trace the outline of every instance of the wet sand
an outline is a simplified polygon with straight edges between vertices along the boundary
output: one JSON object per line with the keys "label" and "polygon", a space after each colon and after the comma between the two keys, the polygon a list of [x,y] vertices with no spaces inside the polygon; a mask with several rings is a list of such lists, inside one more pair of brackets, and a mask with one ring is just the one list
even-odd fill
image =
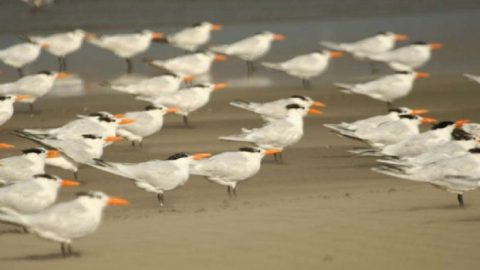
{"label": "wet sand", "polygon": [[[217,137],[238,132],[241,127],[256,127],[262,123],[255,115],[229,106],[228,102],[235,99],[266,101],[302,93],[327,103],[324,115],[306,118],[304,140],[284,152],[285,162],[280,165],[265,157],[260,174],[238,186],[238,199],[229,199],[224,188],[194,175],[184,187],[166,194],[166,207],[159,209],[154,195],[140,190],[127,180],[90,168],[80,169],[81,188],[62,189],[59,201],[69,200],[80,190],[99,190],[131,200],[129,207],[112,207],[106,210],[104,223],[96,234],[74,242],[73,247],[79,256],[65,259],[61,256],[59,244],[12,232],[12,226],[0,225],[0,269],[140,269],[161,268],[184,269],[317,269],[478,269],[480,210],[479,190],[465,194],[466,208],[459,209],[454,195],[429,186],[376,174],[369,169],[376,164],[374,159],[353,157],[345,151],[362,144],[332,135],[321,124],[353,120],[385,112],[385,105],[365,97],[342,94],[331,85],[335,81],[359,81],[374,78],[368,72],[368,65],[346,57],[333,63],[325,75],[314,80],[312,90],[302,90],[298,81],[282,74],[261,69],[253,79],[244,80],[245,64],[236,59],[213,66],[213,80],[231,82],[236,87],[215,93],[209,105],[191,116],[192,128],[184,128],[180,116],[167,116],[165,127],[160,133],[145,140],[143,149],[132,149],[127,141],[106,148],[104,159],[113,161],[136,162],[157,158],[162,159],[176,152],[219,152],[236,149],[244,144],[217,141]],[[413,40],[441,41],[447,44],[423,70],[433,73],[430,79],[418,80],[412,95],[396,103],[414,108],[429,108],[432,116],[441,119],[467,118],[480,123],[479,108],[480,86],[462,77],[463,72],[479,73],[478,48],[478,5],[470,1],[457,1],[455,9],[443,2],[433,9],[427,8],[430,1],[423,1],[415,8],[418,13],[393,5],[372,17],[369,9],[342,9],[337,3],[330,11],[314,12],[320,7],[302,6],[304,13],[291,11],[288,5],[279,6],[280,13],[265,17],[250,13],[241,18],[233,18],[224,10],[212,19],[230,18],[229,30],[214,35],[213,44],[228,42],[264,29],[285,33],[289,40],[275,46],[265,60],[276,61],[316,49],[319,40],[353,40],[385,29],[409,34]],[[124,69],[123,62],[110,54],[88,45],[70,58],[70,70],[81,75],[73,84],[56,88],[54,94],[36,102],[36,114],[29,115],[27,106],[16,105],[17,112],[11,121],[1,127],[0,141],[16,144],[17,150],[1,152],[0,156],[12,155],[34,143],[7,134],[12,130],[29,127],[56,127],[74,118],[77,114],[99,111],[124,112],[143,108],[146,104],[99,87],[98,82],[118,77]],[[90,11],[95,10],[96,20],[85,19],[80,26],[103,33],[129,31],[135,28],[151,28],[169,32],[185,24],[183,16],[169,24],[169,18],[151,13],[160,6],[147,8],[158,1],[144,1],[149,13],[137,21],[138,16],[109,11],[112,17],[97,18],[107,11],[96,8],[109,1],[88,1]],[[5,26],[0,26],[0,47],[18,42],[14,35],[27,30],[40,34],[69,28],[74,21],[58,21],[65,10],[59,5],[32,16],[25,12],[16,29],[9,22],[18,20],[15,15],[23,10],[19,5],[9,4],[10,13],[3,17]],[[180,54],[177,50],[160,45],[152,47],[145,55],[165,58]],[[44,53],[29,71],[55,67],[56,59]],[[135,60],[141,76],[151,76],[159,72],[140,64],[140,57]],[[16,78],[15,72],[2,66],[1,81],[6,82]],[[196,10],[192,18],[205,18],[212,10]],[[69,172],[48,168],[49,172],[71,178]],[[125,8],[127,1],[123,0],[117,9]],[[84,7],[74,6],[74,15]],[[378,1],[368,1],[373,8]],[[256,23],[240,23],[247,19]]]}
{"label": "wet sand", "polygon": [[[240,144],[217,141],[218,136],[236,132],[242,127],[254,127],[261,123],[254,115],[229,106],[227,102],[236,98],[266,100],[294,94],[305,94],[328,103],[324,116],[306,118],[306,134],[302,141],[285,152],[285,164],[278,165],[266,157],[259,174],[249,181],[239,184],[238,199],[228,199],[225,188],[193,176],[184,187],[166,194],[166,207],[160,210],[153,195],[140,190],[127,180],[90,168],[80,170],[83,187],[62,190],[60,200],[71,199],[78,190],[99,189],[130,200],[132,206],[107,208],[104,224],[95,235],[73,242],[79,257],[65,259],[59,256],[59,244],[39,240],[31,235],[8,234],[12,227],[1,225],[0,265],[2,269],[80,269],[91,268],[120,269],[170,267],[181,269],[290,269],[294,267],[309,269],[324,267],[331,269],[374,269],[381,268],[396,269],[415,268],[427,269],[476,268],[479,243],[480,206],[479,191],[466,194],[466,209],[458,209],[455,196],[426,185],[394,179],[371,172],[369,168],[375,164],[374,159],[353,157],[345,151],[360,144],[333,135],[322,127],[322,123],[336,122],[384,112],[384,105],[362,97],[343,95],[328,85],[316,85],[312,90],[295,90],[282,88],[225,90],[215,94],[211,104],[191,117],[193,128],[184,128],[178,116],[167,116],[164,130],[145,141],[144,149],[132,149],[126,141],[107,148],[105,160],[133,162],[166,157],[178,151],[210,151],[214,153],[237,148]],[[478,122],[479,86],[455,75],[418,82],[413,94],[398,103],[432,109],[431,115],[443,119],[469,118]],[[144,104],[124,95],[89,95],[84,97],[40,100],[37,107],[41,114],[18,113],[4,128],[10,130],[27,126],[56,126],[67,121],[80,111],[91,112],[98,110],[117,112],[141,108]],[[0,140],[16,144],[19,149],[33,145],[27,141],[1,134]],[[71,177],[68,173],[57,170],[48,170],[64,177]],[[19,111],[28,109],[19,105]],[[60,106],[59,101],[70,106]]]}

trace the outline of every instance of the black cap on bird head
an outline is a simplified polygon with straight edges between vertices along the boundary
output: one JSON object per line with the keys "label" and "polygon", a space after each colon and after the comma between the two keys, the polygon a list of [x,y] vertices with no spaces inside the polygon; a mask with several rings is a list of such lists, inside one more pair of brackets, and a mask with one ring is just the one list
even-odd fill
{"label": "black cap on bird head", "polygon": [[306,109],[302,106],[297,104],[289,104],[288,106],[287,104],[285,108],[288,110],[293,109]]}
{"label": "black cap on bird head", "polygon": [[46,150],[42,148],[28,148],[30,149],[26,149],[22,150],[22,153],[27,154],[33,153],[38,154],[46,153]]}
{"label": "black cap on bird head", "polygon": [[257,148],[251,147],[241,147],[240,149],[239,147],[239,151],[244,152],[259,153],[261,152],[261,150]]}
{"label": "black cap on bird head", "polygon": [[443,121],[441,122],[440,122],[432,126],[431,130],[441,129],[455,124],[453,121]]}
{"label": "black cap on bird head", "polygon": [[475,138],[473,135],[460,128],[456,128],[452,131],[451,135],[453,140],[460,141],[465,141],[474,140]]}
{"label": "black cap on bird head", "polygon": [[178,153],[174,154],[167,158],[167,160],[176,160],[181,158],[185,158],[190,156],[190,154],[183,152]]}

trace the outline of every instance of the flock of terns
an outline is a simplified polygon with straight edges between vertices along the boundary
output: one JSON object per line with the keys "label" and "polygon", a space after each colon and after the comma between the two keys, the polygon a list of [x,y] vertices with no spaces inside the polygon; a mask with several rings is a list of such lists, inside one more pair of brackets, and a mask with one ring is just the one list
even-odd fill
{"label": "flock of terns", "polygon": [[[304,117],[309,114],[318,115],[325,104],[307,96],[297,95],[264,103],[236,100],[231,105],[258,115],[266,122],[261,127],[241,130],[238,134],[222,136],[221,140],[244,142],[252,146],[213,155],[209,153],[176,153],[164,160],[153,160],[137,163],[115,163],[101,159],[104,149],[116,141],[126,139],[134,146],[141,145],[144,138],[154,135],[162,129],[164,115],[171,113],[181,114],[188,126],[188,115],[208,104],[212,92],[229,87],[224,83],[193,84],[196,77],[209,72],[213,63],[233,56],[246,61],[248,74],[255,72],[255,63],[270,51],[273,42],[285,40],[285,36],[267,31],[259,33],[230,44],[209,46],[203,51],[198,50],[209,42],[211,32],[220,30],[223,26],[207,22],[201,22],[175,33],[167,34],[146,30],[131,34],[120,34],[100,36],[81,30],[44,36],[25,36],[22,43],[0,50],[0,61],[18,70],[21,78],[13,82],[0,84],[0,126],[13,116],[13,105],[16,101],[30,104],[32,111],[34,102],[51,90],[55,81],[67,77],[67,56],[81,48],[85,41],[126,60],[128,73],[134,69],[132,58],[146,51],[154,40],[180,49],[188,53],[169,59],[145,59],[148,64],[164,70],[164,74],[129,84],[102,83],[103,87],[134,96],[151,104],[145,110],[115,114],[103,111],[87,115],[82,115],[60,127],[14,130],[14,134],[38,143],[40,147],[23,150],[21,155],[0,159],[0,180],[4,185],[0,190],[0,221],[16,225],[42,238],[60,243],[63,256],[72,255],[71,240],[93,233],[100,224],[104,207],[108,205],[127,205],[128,201],[108,195],[100,191],[80,192],[74,200],[55,204],[59,188],[65,186],[78,186],[81,182],[64,179],[45,173],[45,166],[55,166],[72,172],[77,180],[79,168],[89,166],[129,179],[139,188],[155,194],[161,207],[165,202],[164,194],[185,184],[191,175],[199,175],[215,183],[225,186],[230,197],[236,197],[237,184],[252,177],[260,170],[262,157],[273,154],[279,163],[284,150],[301,140],[303,133]],[[262,66],[283,72],[301,80],[304,87],[309,87],[311,79],[325,72],[331,60],[347,53],[360,60],[385,63],[396,72],[370,82],[358,83],[335,83],[346,93],[363,95],[388,103],[389,113],[350,123],[324,124],[338,135],[367,143],[371,148],[351,150],[354,154],[379,156],[382,164],[376,171],[397,177],[430,183],[458,194],[459,203],[463,205],[462,193],[478,187],[480,172],[480,149],[475,148],[480,134],[480,125],[463,120],[438,122],[434,119],[421,116],[427,111],[404,108],[391,108],[394,101],[409,94],[416,79],[428,77],[427,73],[416,71],[430,60],[433,51],[442,47],[439,43],[418,42],[395,49],[396,42],[406,40],[407,36],[388,32],[383,32],[353,43],[321,42],[326,49],[294,57],[278,63],[260,62]],[[43,49],[59,59],[59,71],[47,71],[26,75],[23,68],[37,59]],[[430,131],[420,133],[419,124],[434,124]],[[0,148],[12,148],[10,144],[2,143]]]}

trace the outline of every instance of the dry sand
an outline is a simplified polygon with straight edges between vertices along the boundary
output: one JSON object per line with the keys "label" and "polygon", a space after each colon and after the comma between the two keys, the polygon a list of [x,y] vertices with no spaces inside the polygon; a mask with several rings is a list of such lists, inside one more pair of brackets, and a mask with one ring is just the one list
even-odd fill
{"label": "dry sand", "polygon": [[[294,94],[309,95],[328,104],[324,116],[306,118],[306,133],[302,141],[285,152],[285,163],[280,166],[267,157],[259,174],[249,181],[239,184],[238,199],[228,199],[225,188],[193,176],[184,187],[166,194],[165,209],[158,208],[154,195],[138,189],[128,180],[89,168],[80,170],[83,187],[62,190],[61,200],[71,199],[78,190],[99,189],[131,200],[131,207],[111,207],[106,210],[104,223],[95,235],[73,242],[79,257],[65,259],[61,256],[58,244],[41,240],[31,235],[10,233],[12,227],[0,225],[0,269],[252,269],[382,269],[476,269],[478,264],[478,248],[480,244],[480,200],[478,191],[467,193],[465,209],[459,209],[454,195],[436,189],[430,186],[382,176],[369,170],[375,163],[373,159],[352,157],[345,150],[360,144],[333,135],[322,127],[323,123],[347,120],[385,112],[384,105],[366,98],[342,94],[328,85],[318,83],[310,90],[273,88],[269,89],[228,89],[214,94],[212,104],[190,117],[194,128],[184,128],[178,116],[167,116],[165,130],[145,141],[145,148],[133,150],[126,141],[107,148],[104,158],[113,161],[142,161],[154,158],[164,158],[178,151],[210,151],[214,153],[237,148],[240,144],[217,141],[218,136],[236,132],[242,127],[254,127],[262,123],[253,114],[228,106],[228,101],[238,98],[264,101]],[[480,86],[466,80],[457,74],[418,82],[413,94],[398,103],[432,109],[431,115],[443,119],[469,118],[478,122],[478,102]],[[18,113],[2,130],[41,126],[59,126],[81,111],[105,110],[115,112],[137,109],[145,105],[125,95],[88,95],[83,97],[61,99],[43,99],[38,104],[39,114]],[[20,149],[33,144],[3,133],[0,140],[16,144]],[[65,177],[70,175],[63,171],[49,170]],[[20,105],[18,111],[28,109]]]}

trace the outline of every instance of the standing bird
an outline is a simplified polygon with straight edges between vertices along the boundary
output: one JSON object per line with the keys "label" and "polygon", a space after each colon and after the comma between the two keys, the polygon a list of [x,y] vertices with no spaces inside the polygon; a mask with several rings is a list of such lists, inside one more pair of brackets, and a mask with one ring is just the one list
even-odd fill
{"label": "standing bird", "polygon": [[196,77],[206,74],[209,72],[214,61],[225,61],[226,57],[222,55],[216,54],[209,51],[199,52],[180,56],[164,60],[158,60],[144,59],[147,63],[157,68],[163,69],[173,73]]}
{"label": "standing bird", "polygon": [[417,78],[425,78],[429,77],[429,74],[424,72],[406,71],[399,71],[394,74],[384,76],[378,79],[364,83],[353,84],[339,83],[334,83],[334,85],[341,89],[343,93],[352,94],[361,94],[380,101],[386,102],[388,108],[392,108],[392,102],[409,94],[413,88],[414,82]]}
{"label": "standing bird", "polygon": [[0,127],[4,124],[9,120],[10,120],[13,115],[14,111],[14,107],[13,106],[14,102],[23,100],[24,99],[28,98],[28,96],[20,95],[7,95],[3,96],[0,96]]}
{"label": "standing bird", "polygon": [[37,213],[31,214],[22,214],[10,209],[4,208],[0,217],[1,222],[19,225],[25,228],[30,232],[44,239],[61,243],[61,251],[64,256],[72,255],[72,251],[71,246],[72,240],[86,236],[96,231],[101,223],[104,208],[108,205],[128,205],[128,201],[120,198],[111,197],[100,191],[90,191],[77,193],[77,198],[73,200],[57,204]]}
{"label": "standing bird", "polygon": [[210,35],[212,31],[218,31],[222,29],[222,26],[219,24],[215,24],[208,22],[203,21],[195,24],[187,28],[181,30],[175,33],[166,35],[161,41],[163,41],[171,45],[171,46],[179,48],[186,51],[192,52],[198,50],[198,48],[206,44],[210,39]]}
{"label": "standing bird", "polygon": [[371,169],[377,172],[399,178],[420,182],[424,182],[429,183],[439,188],[456,194],[460,208],[464,206],[464,202],[463,193],[476,189],[480,186],[480,148],[473,148],[463,155],[441,160],[422,166],[401,167],[389,166],[383,166]]}
{"label": "standing bird", "polygon": [[263,120],[269,122],[286,118],[289,110],[285,107],[290,104],[297,104],[306,108],[315,107],[325,107],[326,105],[319,101],[315,101],[311,98],[307,96],[298,95],[294,95],[288,98],[285,98],[263,103],[252,102],[241,100],[236,100],[228,104],[232,105],[232,106],[253,112],[261,116]]}
{"label": "standing bird", "polygon": [[282,71],[294,77],[296,77],[302,80],[302,84],[305,89],[310,88],[310,80],[314,77],[318,76],[325,72],[328,67],[331,58],[337,58],[342,56],[342,52],[322,50],[324,51],[309,53],[311,54],[300,55],[283,62],[277,63],[262,62],[261,64],[266,67],[277,70]]}
{"label": "standing bird", "polygon": [[13,82],[0,84],[0,94],[6,95],[4,94],[25,95],[29,97],[22,98],[19,102],[24,103],[28,103],[30,108],[30,112],[33,112],[33,105],[37,98],[39,98],[47,94],[52,89],[56,79],[61,79],[66,78],[70,74],[62,72],[58,73],[54,71],[42,71],[35,74],[26,76],[18,80]]}
{"label": "standing bird", "polygon": [[45,165],[46,159],[50,158],[59,157],[59,152],[55,150],[46,150],[45,148],[37,147],[38,148],[33,148],[22,150],[23,155],[9,157],[0,159],[0,183],[10,183],[22,181],[26,180],[30,180],[33,175],[45,173]]}
{"label": "standing bird", "polygon": [[91,34],[86,32],[80,29],[77,29],[72,31],[60,33],[53,34],[48,36],[35,36],[29,37],[31,40],[39,44],[44,44],[47,46],[45,50],[58,58],[59,67],[59,71],[66,71],[67,69],[66,56],[80,49],[82,45],[84,39],[93,34]]}
{"label": "standing bird", "polygon": [[400,115],[419,115],[429,112],[425,109],[412,109],[404,107],[399,108],[389,109],[388,113],[383,115],[379,115],[355,121],[351,123],[343,122],[339,124],[324,124],[325,127],[336,133],[340,133],[342,131],[348,131],[367,130],[371,130],[377,127],[381,124],[389,122],[396,121],[400,120]]}
{"label": "standing bird", "polygon": [[164,119],[164,115],[168,113],[172,113],[177,112],[177,108],[169,108],[162,106],[154,107],[156,106],[147,106],[144,111],[140,111],[128,112],[123,115],[128,118],[136,121],[128,125],[122,125],[117,128],[117,134],[127,139],[131,142],[132,146],[135,147],[135,143],[137,143],[141,146],[144,138],[152,135],[160,131],[163,125]]}
{"label": "standing bird", "polygon": [[461,128],[461,126],[469,121],[463,119],[455,122],[449,121],[442,121],[432,127],[429,131],[414,135],[411,136],[397,143],[389,145],[379,151],[380,155],[399,157],[413,157],[426,152],[452,140],[452,133],[455,128]]}
{"label": "standing bird", "polygon": [[127,66],[127,73],[131,73],[133,70],[133,64],[131,58],[139,54],[144,52],[148,49],[150,45],[152,40],[159,40],[163,38],[163,34],[157,32],[153,32],[149,30],[142,30],[141,32],[130,34],[105,35],[98,38],[91,35],[87,37],[87,41],[88,41],[94,45],[99,47],[110,51],[117,56],[126,60]]}
{"label": "standing bird", "polygon": [[380,53],[388,52],[394,48],[397,41],[403,41],[408,39],[407,35],[392,33],[394,32],[381,32],[373,36],[355,42],[349,43],[338,43],[327,41],[323,41],[319,43],[323,46],[333,50],[338,50],[352,54],[355,58],[362,59],[370,55],[374,55]]}
{"label": "standing bird", "polygon": [[[336,133],[341,136],[366,143],[372,147],[381,149],[389,145],[397,143],[412,136],[420,133],[419,128],[419,124],[428,124],[437,123],[436,119],[411,115],[400,115],[400,119],[395,121],[390,121],[382,123],[372,128],[363,128],[351,131],[352,130],[340,130]],[[362,154],[363,151],[358,152],[354,151],[350,151],[351,153]],[[370,149],[366,152],[377,151],[376,149],[372,150]]]}
{"label": "standing bird", "polygon": [[191,168],[191,174],[203,176],[209,180],[216,183],[227,187],[227,192],[230,197],[236,197],[236,187],[239,182],[250,178],[257,174],[261,166],[261,161],[265,155],[271,155],[280,153],[281,151],[277,149],[268,149],[268,150],[257,148],[247,147],[243,147],[238,150],[240,151],[228,152],[224,152],[213,156],[207,159],[201,160],[194,163]]}
{"label": "standing bird", "polygon": [[[297,104],[290,104],[286,106],[289,115],[283,119],[270,122],[259,128],[249,129],[242,129],[242,133],[237,135],[223,136],[219,138],[220,140],[244,142],[248,142],[264,149],[277,149],[283,151],[283,149],[300,141],[304,133],[304,121],[303,119],[306,114],[320,114],[321,112],[312,108],[306,108]],[[276,160],[281,160],[281,155],[275,155]]]}
{"label": "standing bird", "polygon": [[162,75],[143,80],[138,82],[126,85],[114,84],[109,82],[103,83],[103,86],[107,87],[115,91],[145,97],[154,97],[159,95],[172,93],[177,91],[181,86],[183,82],[189,82],[193,80],[193,77],[191,76],[178,75],[173,73],[167,73]]}
{"label": "standing bird", "polygon": [[137,97],[137,99],[147,101],[151,103],[155,106],[162,106],[162,105],[178,109],[176,113],[183,116],[184,123],[187,127],[189,125],[188,120],[188,115],[204,106],[209,102],[211,93],[214,91],[217,91],[226,88],[228,85],[224,83],[218,83],[212,84],[207,84],[195,85],[191,87],[186,89],[182,89],[176,92],[166,95],[162,95],[155,97],[151,98]]}
{"label": "standing bird", "polygon": [[6,207],[14,210],[20,213],[35,213],[43,210],[52,205],[57,200],[58,191],[60,187],[68,187],[79,186],[79,183],[75,181],[64,179],[60,179],[59,177],[46,174],[33,175],[32,179],[14,183],[0,188],[0,208]]}
{"label": "standing bird", "polygon": [[23,42],[25,43],[16,44],[4,49],[0,50],[0,61],[7,65],[17,69],[19,76],[23,78],[24,74],[23,67],[35,61],[39,57],[42,48],[47,48],[48,45],[31,42]]}
{"label": "standing bird", "polygon": [[138,163],[120,163],[108,162],[101,160],[96,160],[96,163],[90,165],[101,170],[133,180],[136,186],[148,192],[154,192],[157,196],[157,200],[162,208],[164,205],[164,193],[184,185],[187,181],[190,175],[189,168],[194,160],[199,160],[212,156],[208,153],[198,153],[193,155],[186,153],[177,153],[167,158],[167,160],[154,160]]}
{"label": "standing bird", "polygon": [[247,65],[247,75],[251,75],[255,70],[254,61],[260,58],[266,54],[270,49],[273,41],[281,41],[285,39],[285,36],[280,34],[276,34],[269,31],[265,31],[227,45],[212,46],[210,50],[220,53],[228,55],[235,56],[241,59],[246,61]]}
{"label": "standing bird", "polygon": [[443,46],[441,43],[437,43],[415,42],[413,44],[390,51],[382,53],[367,56],[369,59],[375,61],[379,62],[383,62],[390,66],[393,70],[400,71],[412,71],[418,68],[423,66],[430,60],[432,51],[443,48]]}

